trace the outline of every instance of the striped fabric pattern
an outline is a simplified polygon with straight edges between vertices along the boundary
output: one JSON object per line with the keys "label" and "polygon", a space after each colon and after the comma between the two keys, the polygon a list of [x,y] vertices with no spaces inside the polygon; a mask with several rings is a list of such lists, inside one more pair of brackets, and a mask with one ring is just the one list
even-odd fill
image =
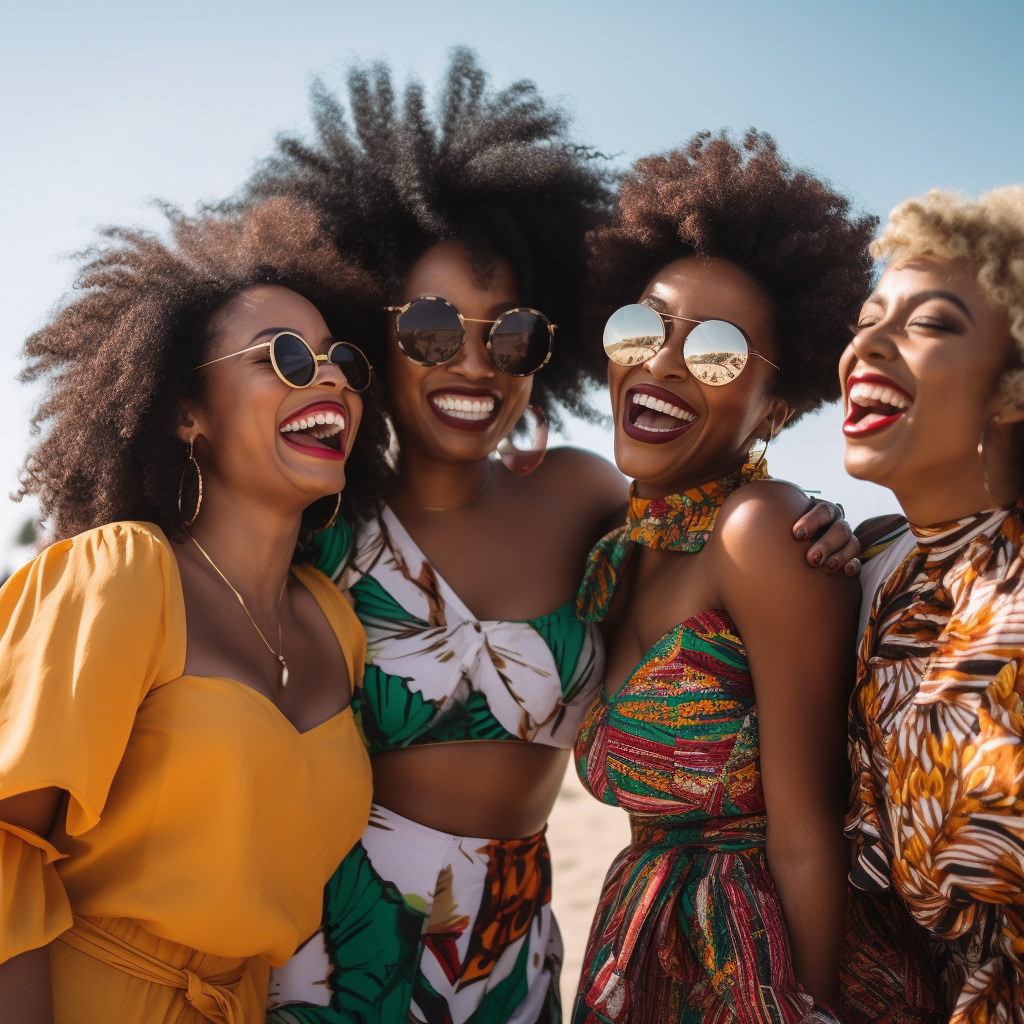
{"label": "striped fabric pattern", "polygon": [[[575,749],[578,774],[596,799],[629,811],[633,841],[614,861],[606,879],[590,936],[572,1024],[663,1024],[792,1024],[815,1021],[835,1023],[835,1016],[801,989],[795,979],[782,912],[765,858],[765,808],[760,779],[757,713],[746,651],[731,619],[722,611],[705,611],[680,624],[655,643],[613,698],[603,692],[584,720]],[[741,484],[766,472],[762,463],[669,499],[631,503],[629,524],[605,538],[591,554],[577,606],[582,619],[601,621],[635,544],[698,552],[709,535],[722,502]]]}

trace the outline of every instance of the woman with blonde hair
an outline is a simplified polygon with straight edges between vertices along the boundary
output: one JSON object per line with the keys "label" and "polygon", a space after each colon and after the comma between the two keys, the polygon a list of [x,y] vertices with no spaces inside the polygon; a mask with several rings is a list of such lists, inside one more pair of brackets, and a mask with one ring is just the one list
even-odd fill
{"label": "woman with blonde hair", "polygon": [[892,488],[909,521],[916,544],[876,595],[859,653],[858,678],[851,704],[849,744],[854,780],[847,832],[854,843],[853,889],[844,972],[845,1009],[852,1021],[1024,1021],[1024,586],[1024,186],[997,189],[974,201],[940,190],[899,205],[873,251],[889,265],[863,308],[840,367],[845,405],[846,467],[852,475]]}

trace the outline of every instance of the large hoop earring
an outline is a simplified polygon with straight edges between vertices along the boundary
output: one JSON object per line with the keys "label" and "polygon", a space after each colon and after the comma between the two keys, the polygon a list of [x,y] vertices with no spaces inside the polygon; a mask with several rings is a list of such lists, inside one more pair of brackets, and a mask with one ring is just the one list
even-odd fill
{"label": "large hoop earring", "polygon": [[1000,422],[1000,415],[997,413],[988,420],[983,427],[977,448],[980,461],[983,479],[983,485],[986,492],[996,505],[1002,506],[1008,504],[995,494],[990,484],[986,446],[986,442],[988,438],[988,431],[992,424]]}
{"label": "large hoop earring", "polygon": [[[769,428],[768,437],[764,442],[764,446],[761,450],[757,461],[753,467],[752,472],[756,472],[765,460],[769,446],[774,437],[775,421],[775,414],[773,410],[771,423]],[[752,447],[749,454],[752,460],[754,457],[754,447]]]}
{"label": "large hoop earring", "polygon": [[[183,468],[179,485],[177,507],[185,527],[191,526],[198,516],[203,496],[203,485],[201,471],[193,453],[194,449],[194,439],[190,437],[187,460]],[[194,468],[197,480],[197,498],[195,508],[191,517],[185,522],[182,503],[187,473],[191,464]]]}
{"label": "large hoop earring", "polygon": [[338,491],[335,507],[329,519],[326,524],[312,531],[314,536],[324,532],[333,526],[337,518],[341,506],[342,493]]}
{"label": "large hoop earring", "polygon": [[526,475],[534,471],[542,462],[546,453],[548,431],[546,419],[542,409],[537,406],[528,406],[523,415],[531,414],[534,420],[533,436],[528,448],[517,448],[511,439],[515,429],[498,443],[496,451],[503,464],[512,472],[518,475]]}

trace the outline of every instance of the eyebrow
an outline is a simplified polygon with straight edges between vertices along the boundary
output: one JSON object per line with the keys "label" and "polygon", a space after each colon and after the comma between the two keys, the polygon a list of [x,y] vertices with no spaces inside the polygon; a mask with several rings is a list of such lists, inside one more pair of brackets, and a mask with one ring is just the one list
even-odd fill
{"label": "eyebrow", "polygon": [[954,305],[960,309],[972,324],[974,324],[974,319],[969,309],[963,300],[954,293],[946,290],[935,289],[923,291],[911,296],[911,300],[916,304],[920,304],[931,299],[939,299],[944,300]]}

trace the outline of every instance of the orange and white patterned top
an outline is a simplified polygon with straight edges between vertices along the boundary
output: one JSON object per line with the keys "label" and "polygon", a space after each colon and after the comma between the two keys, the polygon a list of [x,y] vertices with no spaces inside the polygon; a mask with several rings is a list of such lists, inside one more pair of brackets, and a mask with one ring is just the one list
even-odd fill
{"label": "orange and white patterned top", "polygon": [[931,972],[951,1022],[1024,1020],[1024,776],[1024,559],[1024,506],[1019,504],[929,528],[912,527],[917,544],[877,594],[859,653],[858,676],[851,702],[849,745],[854,782],[846,833],[856,842],[852,883],[869,895],[893,891],[901,899],[928,952],[925,970]]}

